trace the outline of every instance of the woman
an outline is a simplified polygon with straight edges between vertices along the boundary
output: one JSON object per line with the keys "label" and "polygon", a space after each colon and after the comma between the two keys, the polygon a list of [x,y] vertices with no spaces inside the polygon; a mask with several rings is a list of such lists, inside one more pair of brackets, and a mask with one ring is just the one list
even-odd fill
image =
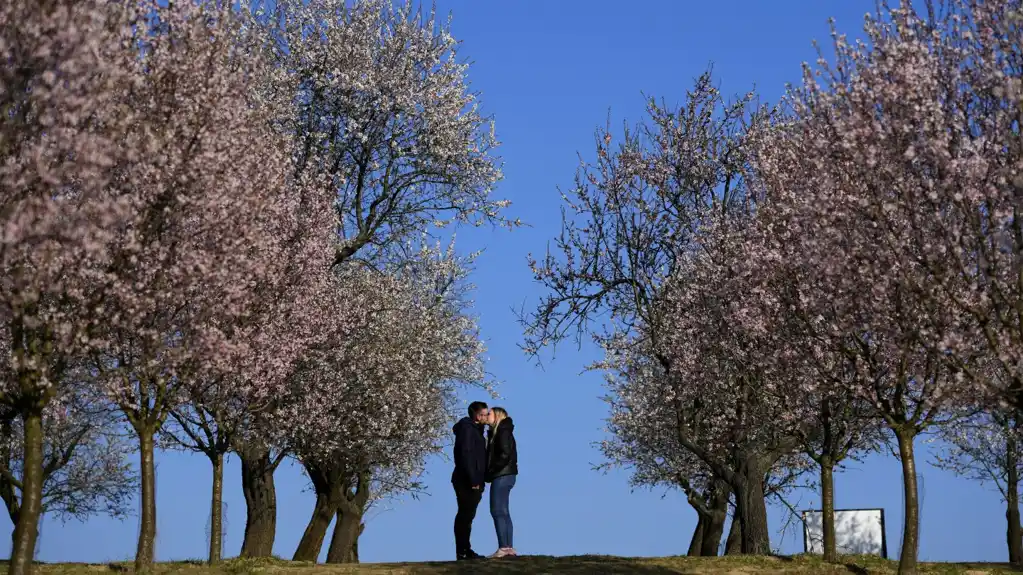
{"label": "woman", "polygon": [[490,558],[497,558],[516,555],[513,545],[513,527],[509,509],[510,493],[515,484],[518,471],[516,442],[513,433],[514,425],[506,410],[500,407],[495,407],[490,410],[488,422],[489,426],[488,439],[488,463],[485,476],[486,482],[491,484],[490,491],[490,511],[494,521],[499,548]]}

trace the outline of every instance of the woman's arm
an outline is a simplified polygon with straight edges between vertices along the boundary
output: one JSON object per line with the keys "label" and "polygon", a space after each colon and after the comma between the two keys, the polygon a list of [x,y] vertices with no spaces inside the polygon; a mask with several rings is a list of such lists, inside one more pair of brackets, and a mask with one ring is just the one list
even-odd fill
{"label": "woman's arm", "polygon": [[511,444],[513,440],[511,432],[501,432],[500,427],[491,444],[491,449],[490,468],[491,472],[496,472],[502,469],[510,463],[511,455]]}

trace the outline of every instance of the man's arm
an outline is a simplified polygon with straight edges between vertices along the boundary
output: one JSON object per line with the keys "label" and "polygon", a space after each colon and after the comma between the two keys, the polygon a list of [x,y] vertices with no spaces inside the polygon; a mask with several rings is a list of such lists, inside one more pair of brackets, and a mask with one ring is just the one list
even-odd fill
{"label": "man's arm", "polygon": [[482,484],[482,479],[475,463],[475,455],[472,448],[473,444],[473,439],[470,434],[476,432],[471,427],[465,426],[459,426],[455,441],[455,450],[457,454],[457,467],[459,474],[469,479],[470,484],[473,488]]}

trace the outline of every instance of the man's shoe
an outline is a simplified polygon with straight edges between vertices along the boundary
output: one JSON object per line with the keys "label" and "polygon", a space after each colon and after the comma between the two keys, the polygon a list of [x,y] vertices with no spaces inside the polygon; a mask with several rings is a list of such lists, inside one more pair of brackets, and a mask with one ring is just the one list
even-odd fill
{"label": "man's shoe", "polygon": [[457,556],[456,560],[460,561],[467,560],[474,560],[484,558],[480,555],[474,551],[470,550],[465,553]]}

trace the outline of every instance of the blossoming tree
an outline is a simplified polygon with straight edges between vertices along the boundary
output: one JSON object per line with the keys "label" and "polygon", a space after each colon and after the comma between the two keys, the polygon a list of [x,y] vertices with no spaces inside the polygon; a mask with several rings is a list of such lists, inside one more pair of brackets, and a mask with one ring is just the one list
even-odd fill
{"label": "blossoming tree", "polygon": [[[492,123],[480,112],[479,95],[468,90],[468,66],[456,59],[457,42],[436,18],[416,11],[410,2],[399,6],[379,0],[346,3],[340,0],[260,3],[249,12],[255,29],[262,33],[264,54],[275,64],[254,83],[255,98],[274,110],[272,126],[292,140],[292,177],[326,184],[334,194],[330,215],[336,219],[333,266],[345,266],[353,258],[381,268],[399,263],[411,256],[405,249],[411,241],[451,224],[479,225],[485,222],[512,226],[501,214],[508,202],[491,198],[492,188],[501,176]],[[272,418],[261,414],[250,417],[234,446],[242,461],[243,484],[248,510],[243,556],[270,556],[275,526],[273,471],[286,452],[273,430]]]}
{"label": "blossoming tree", "polygon": [[331,519],[338,516],[327,562],[357,562],[356,544],[363,527],[363,517],[370,500],[413,488],[427,455],[438,452],[446,435],[456,383],[482,385],[485,381],[482,359],[484,350],[474,319],[467,315],[463,295],[467,262],[452,253],[423,248],[409,261],[385,274],[354,263],[339,270],[335,291],[321,311],[333,321],[323,340],[302,357],[292,379],[294,400],[282,414],[288,421],[303,423],[290,428],[289,442],[311,479],[317,498],[312,518],[295,553],[295,560],[316,561]]}
{"label": "blossoming tree", "polygon": [[96,336],[101,342],[92,358],[110,397],[120,408],[140,440],[141,524],[135,567],[148,569],[154,558],[155,514],[154,438],[173,408],[187,399],[189,389],[210,371],[226,372],[251,339],[233,337],[235,320],[249,313],[259,278],[280,263],[279,223],[288,220],[293,204],[288,188],[288,141],[270,131],[267,110],[250,104],[248,79],[261,61],[240,47],[240,22],[228,8],[214,4],[174,3],[148,6],[135,44],[127,44],[121,64],[133,74],[123,96],[139,114],[119,143],[135,151],[137,157],[118,163],[105,192],[129,204],[130,214],[108,244],[109,261],[100,275],[116,288],[105,291],[104,303],[111,321]]}
{"label": "blossoming tree", "polygon": [[[674,312],[664,304],[669,277],[680,286],[688,286],[688,259],[698,247],[701,228],[715,215],[727,220],[734,213],[743,216],[754,199],[746,195],[745,177],[750,167],[751,134],[770,114],[756,106],[750,93],[734,102],[725,102],[708,73],[701,76],[687,95],[683,106],[676,110],[650,102],[650,123],[626,129],[622,143],[614,150],[610,128],[597,132],[597,161],[579,169],[572,192],[564,195],[567,207],[556,249],[530,262],[536,279],[549,291],[533,312],[522,317],[527,352],[534,353],[574,336],[592,335],[605,344],[609,357],[596,367],[628,372],[649,381],[648,389],[661,388],[658,393],[685,386],[675,375],[667,376],[669,358],[657,354],[668,345],[660,340],[673,337],[673,331],[662,322]],[[744,549],[768,552],[765,510],[762,525],[746,530]],[[660,409],[673,409],[670,419],[697,418],[704,401],[688,402],[681,399],[674,405],[661,405]],[[763,508],[763,499],[757,504],[746,504],[742,509]],[[755,471],[762,478],[771,463]]]}
{"label": "blossoming tree", "polygon": [[817,333],[831,353],[843,354],[851,364],[850,388],[896,437],[903,468],[906,518],[899,572],[915,573],[919,526],[914,444],[920,433],[942,424],[950,409],[963,403],[966,379],[982,385],[973,391],[987,397],[987,386],[1012,377],[986,380],[969,375],[1002,351],[985,344],[965,301],[990,301],[979,288],[971,287],[978,249],[964,244],[954,247],[947,242],[964,237],[956,226],[972,219],[954,205],[965,190],[990,189],[971,180],[986,160],[975,152],[984,141],[963,134],[982,124],[958,120],[966,109],[979,114],[984,107],[956,107],[985,62],[973,37],[982,38],[1007,7],[1004,3],[949,2],[949,18],[917,13],[912,7],[885,8],[865,26],[870,43],[852,46],[835,34],[836,62],[829,66],[822,57],[816,70],[807,68],[803,83],[791,92],[792,122],[778,128],[759,155],[777,246],[813,280],[799,295],[799,305],[819,321]]}
{"label": "blossoming tree", "polygon": [[39,516],[43,506],[44,464],[44,419],[68,364],[68,358],[95,347],[91,331],[101,323],[111,321],[104,306],[106,294],[122,287],[99,271],[110,262],[106,247],[131,211],[125,199],[106,193],[115,165],[136,156],[137,151],[122,145],[124,133],[138,117],[123,97],[133,82],[129,66],[125,66],[122,45],[131,40],[128,26],[137,14],[130,4],[85,1],[5,2],[0,8],[0,57],[5,63],[0,75],[0,172],[0,321],[7,377],[0,381],[0,402],[16,411],[22,426],[22,492],[9,572],[20,575],[31,571]]}

